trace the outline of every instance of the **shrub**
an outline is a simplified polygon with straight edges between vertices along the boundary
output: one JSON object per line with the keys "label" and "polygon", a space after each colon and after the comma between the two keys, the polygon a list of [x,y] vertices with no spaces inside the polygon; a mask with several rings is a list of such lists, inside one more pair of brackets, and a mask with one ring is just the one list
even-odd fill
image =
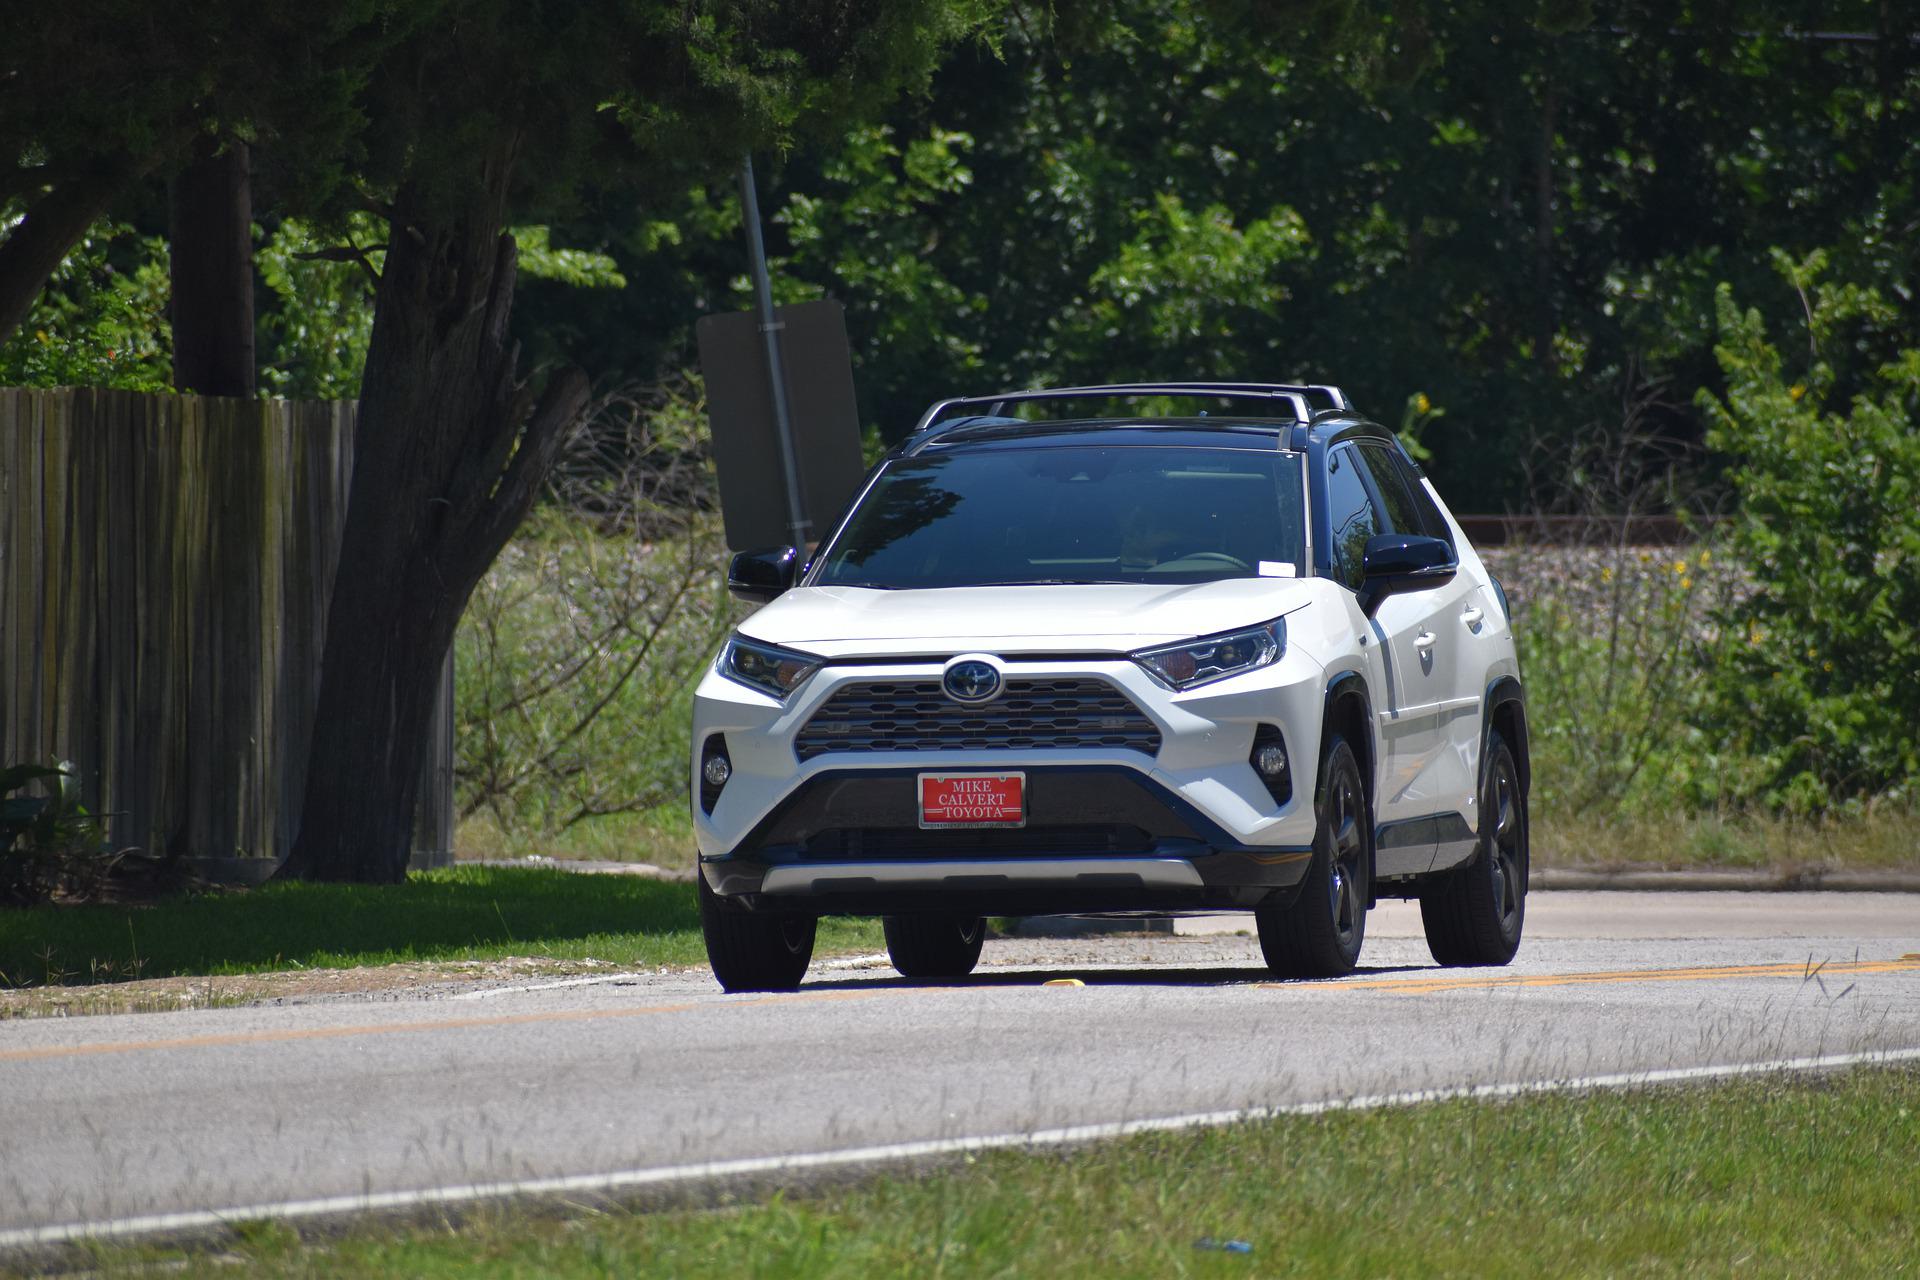
{"label": "shrub", "polygon": [[1725,556],[1702,544],[1689,548],[1644,548],[1618,542],[1608,547],[1551,549],[1533,553],[1558,565],[1561,577],[1518,604],[1515,630],[1527,686],[1535,780],[1543,811],[1610,816],[1672,809],[1736,788],[1740,762],[1717,752],[1691,724],[1710,688],[1714,645],[1711,617],[1740,583]]}
{"label": "shrub", "polygon": [[1856,368],[1896,313],[1872,288],[1820,285],[1824,254],[1798,262],[1775,256],[1804,301],[1810,350],[1791,359],[1771,343],[1759,312],[1739,310],[1725,285],[1718,294],[1719,362],[1727,382],[1724,399],[1703,391],[1698,401],[1710,420],[1709,443],[1730,459],[1729,478],[1740,504],[1728,544],[1753,575],[1753,590],[1728,604],[1719,617],[1725,648],[1702,725],[1757,758],[1757,795],[1775,807],[1806,814],[1828,808],[1836,798],[1872,796],[1905,787],[1920,771],[1920,433],[1920,350]]}
{"label": "shrub", "polygon": [[712,500],[712,475],[698,429],[701,411],[689,385],[658,396],[612,398],[600,406],[555,468],[553,499],[537,512],[477,587],[457,635],[457,805],[462,820],[484,813],[506,835],[551,838],[587,822],[685,801],[691,692],[736,613],[724,588],[725,550]]}
{"label": "shrub", "polygon": [[[0,905],[29,906],[63,893],[91,896],[105,870],[103,863],[107,850],[102,824],[79,800],[77,780],[72,766],[64,762],[56,766],[20,765],[0,770]],[[36,787],[45,794],[28,794]]]}

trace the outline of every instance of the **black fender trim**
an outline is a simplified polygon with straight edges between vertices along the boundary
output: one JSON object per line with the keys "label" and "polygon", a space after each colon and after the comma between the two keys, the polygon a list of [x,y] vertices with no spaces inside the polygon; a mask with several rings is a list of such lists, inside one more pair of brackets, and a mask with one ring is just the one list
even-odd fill
{"label": "black fender trim", "polygon": [[[1379,757],[1379,743],[1369,689],[1363,672],[1349,668],[1336,673],[1328,679],[1323,704],[1320,753],[1324,757],[1324,748],[1333,720],[1335,703],[1350,696],[1359,698],[1365,727],[1363,740],[1353,745],[1365,754],[1361,764],[1363,788],[1370,819],[1373,815]],[[1367,905],[1370,909],[1377,902],[1378,870],[1377,831],[1369,832],[1369,897]],[[1321,762],[1316,762],[1314,798],[1316,805],[1322,780],[1320,776]]]}
{"label": "black fender trim", "polygon": [[1517,677],[1505,674],[1489,683],[1484,699],[1480,735],[1480,769],[1484,780],[1488,737],[1492,730],[1495,710],[1510,703],[1517,708],[1518,741],[1508,743],[1515,755],[1523,797],[1530,793],[1531,770],[1524,688]]}
{"label": "black fender trim", "polygon": [[[1363,762],[1363,778],[1369,798],[1372,798],[1379,755],[1370,695],[1364,674],[1359,670],[1349,669],[1337,673],[1328,680],[1324,697],[1321,730],[1321,743],[1323,747],[1333,719],[1332,712],[1336,702],[1348,696],[1356,696],[1360,699],[1366,726],[1364,741],[1354,745],[1366,753]],[[1316,795],[1321,780],[1316,762]]]}

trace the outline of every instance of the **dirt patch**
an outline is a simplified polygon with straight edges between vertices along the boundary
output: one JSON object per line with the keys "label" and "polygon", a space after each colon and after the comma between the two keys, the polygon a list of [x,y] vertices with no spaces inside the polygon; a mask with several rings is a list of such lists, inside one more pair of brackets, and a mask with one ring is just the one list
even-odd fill
{"label": "dirt patch", "polygon": [[292,1004],[323,1000],[378,999],[446,995],[498,985],[618,972],[619,966],[592,959],[565,960],[536,957],[511,957],[481,961],[409,962],[360,968],[297,970],[226,976],[181,976],[99,984],[0,989],[0,1019],[159,1012],[259,1004]]}

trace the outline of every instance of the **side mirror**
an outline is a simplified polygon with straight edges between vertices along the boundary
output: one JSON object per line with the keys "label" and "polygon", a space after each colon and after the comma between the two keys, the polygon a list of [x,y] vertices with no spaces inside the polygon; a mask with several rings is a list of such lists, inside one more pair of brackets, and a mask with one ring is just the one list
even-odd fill
{"label": "side mirror", "polygon": [[730,562],[727,585],[731,594],[745,601],[763,603],[772,600],[794,585],[802,567],[796,547],[788,547],[742,552],[734,556]]}
{"label": "side mirror", "polygon": [[1439,586],[1451,581],[1458,571],[1457,555],[1446,541],[1433,537],[1396,533],[1377,535],[1368,540],[1363,553],[1363,583],[1360,593],[1360,603],[1364,613],[1371,618],[1383,600],[1393,594],[1417,591]]}

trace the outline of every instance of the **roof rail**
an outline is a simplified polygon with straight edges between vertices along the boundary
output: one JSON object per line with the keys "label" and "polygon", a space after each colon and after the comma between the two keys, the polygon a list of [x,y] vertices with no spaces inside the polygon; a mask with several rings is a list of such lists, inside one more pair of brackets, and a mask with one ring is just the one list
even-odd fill
{"label": "roof rail", "polygon": [[952,409],[964,406],[982,406],[986,415],[998,415],[1009,403],[1036,400],[1129,397],[1164,395],[1208,396],[1271,403],[1278,400],[1287,402],[1294,420],[1305,423],[1315,414],[1307,397],[1320,396],[1331,402],[1332,410],[1350,411],[1353,407],[1341,388],[1322,384],[1276,384],[1237,382],[1148,382],[1012,391],[980,396],[947,398],[929,407],[914,429],[914,435],[929,429]]}

